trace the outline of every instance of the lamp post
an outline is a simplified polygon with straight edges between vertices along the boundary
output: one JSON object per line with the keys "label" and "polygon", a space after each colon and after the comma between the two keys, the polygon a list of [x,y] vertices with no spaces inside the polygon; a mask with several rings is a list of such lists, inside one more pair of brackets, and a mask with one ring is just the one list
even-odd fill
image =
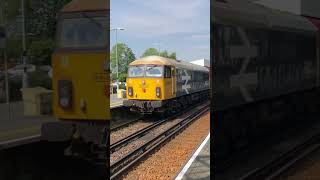
{"label": "lamp post", "polygon": [[[1,18],[0,20],[2,24],[1,23],[2,29],[0,30],[2,30],[0,40],[1,41],[0,46],[0,50],[2,47],[3,51],[3,54],[5,70],[5,87],[6,99],[6,103],[9,104],[9,93],[8,80],[7,63],[6,45],[7,33],[6,24],[7,24],[6,20],[7,20],[5,12],[6,12],[5,10],[7,5],[5,1],[1,1],[0,14]],[[9,115],[10,117],[10,114]]]}
{"label": "lamp post", "polygon": [[118,39],[117,41],[118,36],[117,38],[118,34],[117,36],[118,30],[122,31],[120,30],[126,30],[123,28],[118,28],[120,27],[111,29],[111,31],[115,31],[116,39],[116,67],[117,81],[117,90],[118,92],[118,87],[119,87],[118,83],[119,75],[119,70],[118,63],[119,65],[118,60]]}
{"label": "lamp post", "polygon": [[24,67],[23,76],[22,86],[23,88],[27,88],[28,86],[27,78],[27,74],[26,71],[27,73],[26,56],[26,40],[25,23],[25,11],[24,0],[21,0],[21,8],[22,24],[22,59]]}

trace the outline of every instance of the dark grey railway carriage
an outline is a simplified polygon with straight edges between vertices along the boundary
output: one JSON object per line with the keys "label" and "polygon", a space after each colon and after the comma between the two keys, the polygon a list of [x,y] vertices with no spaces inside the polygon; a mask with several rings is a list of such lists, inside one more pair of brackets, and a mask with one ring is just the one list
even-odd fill
{"label": "dark grey railway carriage", "polygon": [[317,90],[319,79],[319,63],[317,43],[317,29],[313,24],[303,17],[267,8],[261,5],[242,0],[217,0],[213,3],[211,28],[213,33],[211,41],[212,50],[212,110],[212,118],[215,140],[213,145],[216,149],[215,155],[226,154],[233,149],[246,145],[251,138],[256,137],[260,133],[275,126],[285,125],[284,119],[292,118],[296,112],[300,112],[309,107],[315,107],[315,98],[320,96]]}

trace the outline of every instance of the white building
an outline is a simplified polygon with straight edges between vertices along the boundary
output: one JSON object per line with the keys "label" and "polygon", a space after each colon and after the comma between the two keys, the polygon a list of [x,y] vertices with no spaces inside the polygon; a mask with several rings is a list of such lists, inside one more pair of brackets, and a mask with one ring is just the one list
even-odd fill
{"label": "white building", "polygon": [[210,66],[210,61],[206,59],[200,59],[198,60],[190,61],[190,63],[202,66],[209,68]]}

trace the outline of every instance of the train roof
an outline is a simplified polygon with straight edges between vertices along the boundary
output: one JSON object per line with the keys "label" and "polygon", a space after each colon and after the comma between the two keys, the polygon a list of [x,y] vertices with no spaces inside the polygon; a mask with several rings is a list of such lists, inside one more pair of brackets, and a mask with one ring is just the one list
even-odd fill
{"label": "train roof", "polygon": [[110,9],[110,6],[108,0],[74,0],[72,1],[66,5],[65,5],[61,11],[62,12],[76,12],[93,11],[106,11]]}
{"label": "train roof", "polygon": [[269,8],[262,5],[247,1],[248,0],[222,0],[217,1],[217,0],[213,4],[213,11],[214,17],[212,18],[214,22],[225,24],[229,24],[249,26],[253,26],[259,28],[288,31],[299,32],[316,32],[317,28],[309,21],[305,18],[291,13]]}
{"label": "train roof", "polygon": [[139,65],[149,64],[156,65],[163,65],[176,66],[174,67],[185,69],[197,71],[203,71],[207,72],[210,71],[206,68],[202,66],[193,64],[185,61],[171,59],[158,56],[149,56],[142,58],[134,61],[129,64],[130,66]]}

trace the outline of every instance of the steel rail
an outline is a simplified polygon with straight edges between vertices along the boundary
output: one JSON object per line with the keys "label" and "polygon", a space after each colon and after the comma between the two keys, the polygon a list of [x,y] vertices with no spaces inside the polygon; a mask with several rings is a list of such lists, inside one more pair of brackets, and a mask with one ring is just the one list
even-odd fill
{"label": "steel rail", "polygon": [[[132,134],[122,139],[117,141],[110,145],[110,153],[112,153],[119,149],[120,148],[141,137],[148,133],[150,131],[162,124],[166,122],[167,121],[174,119],[180,116],[182,113],[187,112],[193,108],[194,108],[193,106],[188,108],[187,108],[181,112],[176,114],[172,116],[158,121],[144,128],[139,130]],[[198,105],[200,104],[195,104]]]}
{"label": "steel rail", "polygon": [[111,163],[110,169],[111,179],[114,179],[125,173],[137,163],[149,154],[154,150],[159,147],[166,142],[183,130],[194,121],[210,110],[210,108],[209,104],[207,104],[199,110],[189,115],[178,123],[172,126],[168,129],[160,134],[154,137],[141,146],[135,149],[112,164]]}
{"label": "steel rail", "polygon": [[263,167],[257,168],[251,171],[240,178],[240,180],[262,179],[274,179],[280,175],[295,164],[300,160],[301,160],[312,153],[313,152],[320,149],[320,134],[316,134],[302,143],[282,154],[278,157],[274,159],[273,159],[264,165]]}
{"label": "steel rail", "polygon": [[159,121],[158,121],[144,128],[139,130],[132,134],[110,145],[110,153],[112,153],[119,149],[120,148],[137,139],[145,135],[151,130],[157,127],[165,122],[169,120],[170,119],[164,119]]}
{"label": "steel rail", "polygon": [[134,123],[143,120],[140,118],[133,120],[119,125],[115,127],[110,128],[110,130],[111,132],[116,131],[125,127],[129,127],[128,126]]}

